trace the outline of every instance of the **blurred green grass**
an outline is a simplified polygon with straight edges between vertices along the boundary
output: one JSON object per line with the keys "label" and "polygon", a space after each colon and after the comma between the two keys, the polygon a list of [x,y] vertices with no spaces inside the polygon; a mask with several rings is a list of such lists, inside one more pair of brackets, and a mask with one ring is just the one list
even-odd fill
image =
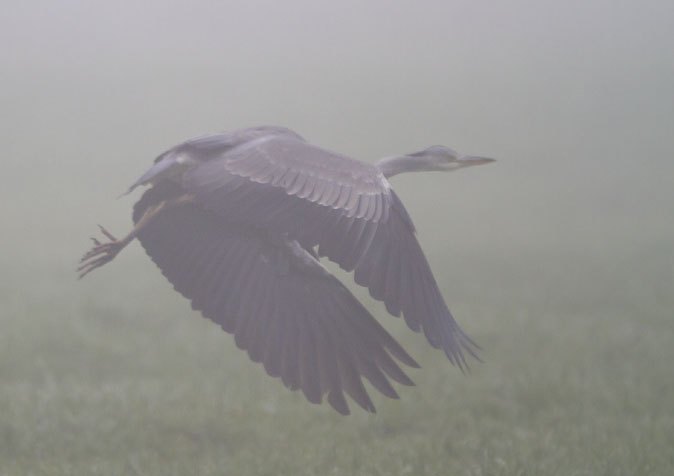
{"label": "blurred green grass", "polygon": [[187,302],[175,294],[136,244],[113,263],[82,282],[76,282],[72,268],[82,239],[67,241],[69,221],[53,228],[63,241],[38,251],[39,262],[22,260],[34,243],[30,240],[13,240],[15,254],[2,258],[13,274],[3,273],[0,352],[0,475],[132,474],[153,475],[316,475],[462,474],[471,475],[598,475],[672,474],[674,464],[674,381],[670,364],[674,359],[674,330],[669,297],[655,299],[649,290],[603,301],[578,294],[560,298],[548,282],[510,283],[502,277],[507,270],[489,270],[484,261],[476,260],[486,280],[501,283],[493,295],[477,286],[450,287],[452,253],[431,256],[436,273],[459,323],[482,345],[484,363],[475,363],[465,377],[400,321],[387,316],[382,306],[368,299],[362,290],[354,290],[422,365],[422,370],[409,372],[417,387],[399,388],[402,399],[394,402],[372,392],[379,413],[371,416],[351,405],[354,414],[344,419],[326,405],[312,406],[298,393],[289,391],[234,346],[233,338],[191,310]]}

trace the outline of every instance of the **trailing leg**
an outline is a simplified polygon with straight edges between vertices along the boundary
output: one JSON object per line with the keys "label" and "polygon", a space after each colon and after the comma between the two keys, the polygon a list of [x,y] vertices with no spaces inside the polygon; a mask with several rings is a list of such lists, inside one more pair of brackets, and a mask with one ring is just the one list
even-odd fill
{"label": "trailing leg", "polygon": [[163,210],[168,207],[188,202],[192,200],[192,196],[185,195],[171,200],[164,200],[155,205],[148,208],[143,214],[129,234],[122,239],[118,239],[107,230],[103,226],[99,225],[100,230],[109,241],[103,243],[94,237],[91,238],[95,245],[81,258],[77,271],[79,273],[78,278],[81,279],[93,270],[102,266],[113,260],[122,249],[131,242],[146,225],[151,222],[154,217]]}

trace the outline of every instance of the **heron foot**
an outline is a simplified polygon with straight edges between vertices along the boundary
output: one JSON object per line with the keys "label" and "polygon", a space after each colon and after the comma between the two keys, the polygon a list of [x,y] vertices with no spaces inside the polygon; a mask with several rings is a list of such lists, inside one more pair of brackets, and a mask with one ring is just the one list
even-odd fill
{"label": "heron foot", "polygon": [[93,236],[91,239],[95,245],[80,259],[80,264],[77,269],[79,280],[95,269],[104,265],[114,259],[124,246],[123,242],[119,240],[106,229],[103,226],[99,225],[100,230],[109,241],[103,243]]}

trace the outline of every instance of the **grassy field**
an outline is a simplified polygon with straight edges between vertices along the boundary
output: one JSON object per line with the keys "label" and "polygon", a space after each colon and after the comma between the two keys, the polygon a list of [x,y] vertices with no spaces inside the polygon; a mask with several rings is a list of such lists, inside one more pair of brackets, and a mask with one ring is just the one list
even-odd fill
{"label": "grassy field", "polygon": [[374,394],[378,414],[370,415],[352,406],[354,414],[343,418],[326,406],[313,406],[272,379],[235,347],[232,338],[191,310],[185,300],[175,295],[136,244],[114,263],[81,282],[75,282],[72,266],[85,239],[70,240],[69,224],[78,232],[87,224],[47,222],[57,238],[42,248],[38,235],[21,240],[8,234],[14,252],[3,257],[0,356],[0,475],[136,474],[141,475],[389,475],[393,474],[522,475],[669,475],[674,471],[674,386],[671,364],[674,359],[674,328],[666,281],[657,289],[610,289],[596,282],[592,293],[561,291],[544,282],[513,283],[481,262],[485,282],[501,283],[496,293],[465,285],[451,288],[448,255],[432,255],[434,266],[461,324],[483,346],[483,360],[466,377],[400,322],[385,316],[383,308],[357,292],[424,367],[409,373],[418,386],[399,389],[402,399],[395,402]]}
{"label": "grassy field", "polygon": [[[516,476],[670,476],[674,474],[674,163],[673,2],[474,2],[257,1],[35,2],[9,0],[0,4],[0,146],[0,476],[130,475],[337,476],[401,475]],[[129,227],[132,198],[113,200],[145,170],[159,152],[193,135],[260,124],[286,125],[316,144],[368,161],[441,143],[465,153],[497,157],[497,163],[460,172],[396,177],[393,183],[419,229],[419,237],[447,301],[461,327],[482,346],[482,359],[466,376],[343,276],[346,282],[423,368],[408,371],[417,387],[396,388],[402,399],[393,401],[371,392],[378,414],[368,414],[351,405],[353,414],[343,418],[327,405],[315,406],[264,373],[221,329],[192,311],[135,243],[111,264],[78,282],[74,270],[99,222],[121,236]]]}

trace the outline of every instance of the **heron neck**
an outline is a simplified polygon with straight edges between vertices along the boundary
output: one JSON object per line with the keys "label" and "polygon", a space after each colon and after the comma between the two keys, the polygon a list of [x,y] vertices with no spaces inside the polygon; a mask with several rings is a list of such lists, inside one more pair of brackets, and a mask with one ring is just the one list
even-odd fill
{"label": "heron neck", "polygon": [[409,155],[396,156],[383,158],[375,163],[376,166],[383,174],[387,178],[397,175],[401,173],[427,171],[431,171],[438,170],[436,165],[432,162],[428,160],[428,157],[419,157],[411,154]]}

